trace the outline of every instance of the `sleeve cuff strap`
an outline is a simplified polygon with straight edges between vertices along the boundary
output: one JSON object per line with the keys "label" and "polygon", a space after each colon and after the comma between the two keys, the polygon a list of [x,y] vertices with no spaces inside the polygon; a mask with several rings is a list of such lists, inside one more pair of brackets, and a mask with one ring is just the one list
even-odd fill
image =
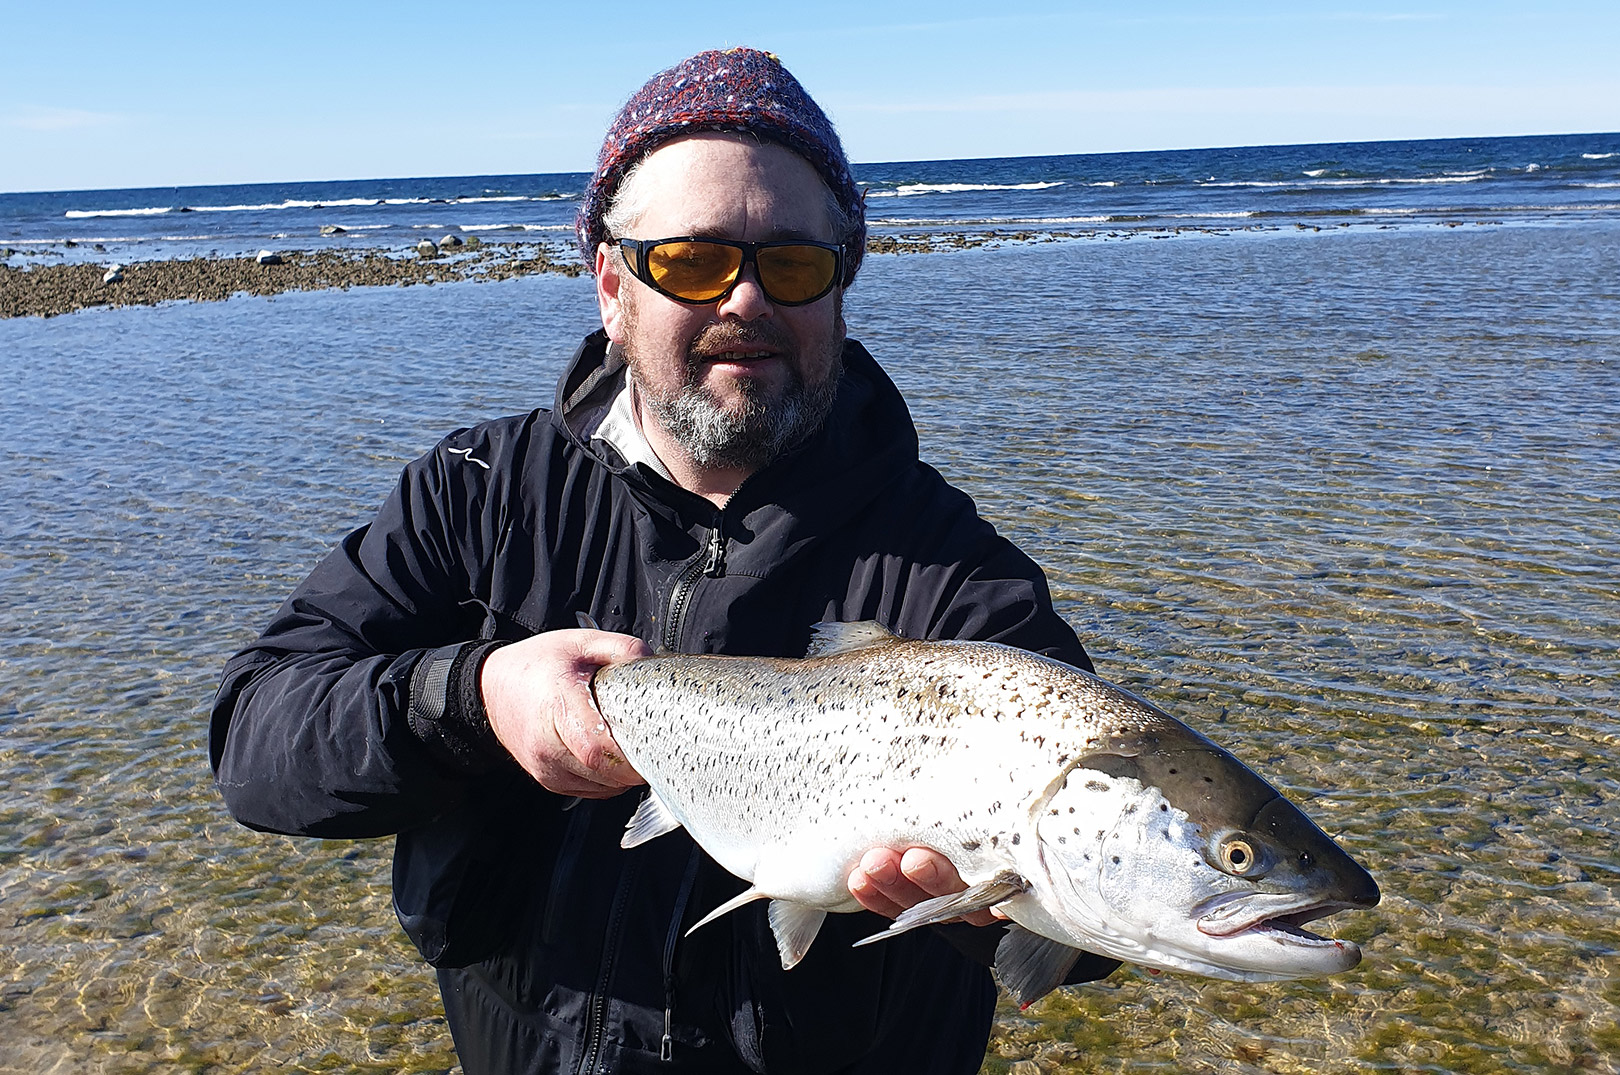
{"label": "sleeve cuff strap", "polygon": [[425,743],[436,758],[456,769],[468,772],[488,772],[510,757],[492,732],[479,687],[481,667],[487,655],[507,642],[494,640],[463,643],[426,652],[412,673],[407,718],[412,732]]}

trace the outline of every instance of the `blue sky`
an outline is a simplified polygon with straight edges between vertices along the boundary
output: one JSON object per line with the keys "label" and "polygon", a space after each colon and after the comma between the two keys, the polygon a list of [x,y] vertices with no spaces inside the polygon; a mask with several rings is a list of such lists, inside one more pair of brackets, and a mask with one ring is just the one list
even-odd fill
{"label": "blue sky", "polygon": [[1168,2],[1144,5],[1022,2],[898,4],[820,0],[810,4],[700,3],[288,3],[252,7],[218,2],[85,3],[0,0],[0,191],[587,170],[612,113],[649,74],[703,48],[742,44],[774,50],[831,114],[856,162],[1330,141],[1620,130],[1620,2],[1508,4],[1444,0],[1357,4]]}

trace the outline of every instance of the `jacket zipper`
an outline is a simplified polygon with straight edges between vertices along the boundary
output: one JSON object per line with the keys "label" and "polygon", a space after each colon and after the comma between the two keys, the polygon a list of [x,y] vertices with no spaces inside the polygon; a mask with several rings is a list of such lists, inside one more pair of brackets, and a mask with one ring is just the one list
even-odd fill
{"label": "jacket zipper", "polygon": [[589,1004],[585,1047],[581,1054],[581,1062],[575,1070],[580,1075],[595,1075],[605,1033],[606,1012],[609,1000],[609,990],[630,892],[639,861],[639,857],[631,855],[626,857],[610,912],[608,928],[604,938],[603,953],[599,976]]}
{"label": "jacket zipper", "polygon": [[672,589],[668,604],[661,646],[666,652],[678,652],[686,614],[692,593],[701,578],[718,578],[724,576],[726,567],[724,523],[724,513],[716,513],[704,551],[683,568]]}
{"label": "jacket zipper", "polygon": [[675,981],[674,966],[676,950],[682,931],[686,908],[694,885],[699,864],[699,849],[693,846],[678,894],[663,953],[663,966],[666,1003],[664,1014],[664,1031],[660,1048],[660,1060],[666,1062],[673,1061],[672,1019],[675,1002]]}

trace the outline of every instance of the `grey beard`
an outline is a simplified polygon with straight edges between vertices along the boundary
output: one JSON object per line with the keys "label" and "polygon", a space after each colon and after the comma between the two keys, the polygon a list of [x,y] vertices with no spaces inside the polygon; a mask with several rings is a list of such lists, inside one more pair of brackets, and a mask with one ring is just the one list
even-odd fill
{"label": "grey beard", "polygon": [[778,399],[765,398],[753,390],[753,381],[740,381],[746,396],[739,412],[727,412],[699,380],[703,363],[697,358],[688,358],[685,383],[673,397],[663,397],[650,391],[636,378],[639,399],[660,425],[688,454],[696,465],[705,468],[760,468],[780,457],[782,453],[818,429],[832,409],[842,369],[841,359],[836,361],[823,382],[808,385],[796,371]]}

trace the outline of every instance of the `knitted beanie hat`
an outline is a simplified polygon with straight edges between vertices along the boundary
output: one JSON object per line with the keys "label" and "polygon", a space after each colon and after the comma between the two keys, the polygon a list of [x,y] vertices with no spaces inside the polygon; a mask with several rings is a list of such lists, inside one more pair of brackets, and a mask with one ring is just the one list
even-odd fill
{"label": "knitted beanie hat", "polygon": [[602,217],[626,171],[662,143],[681,135],[709,131],[747,133],[785,146],[814,166],[844,210],[858,223],[845,255],[844,287],[853,280],[865,250],[864,201],[834,127],[820,108],[773,54],[745,48],[702,52],[653,77],[623,106],[605,136],[595,173],[586,188],[575,224],[579,245],[587,267],[594,264],[597,245],[608,239]]}

